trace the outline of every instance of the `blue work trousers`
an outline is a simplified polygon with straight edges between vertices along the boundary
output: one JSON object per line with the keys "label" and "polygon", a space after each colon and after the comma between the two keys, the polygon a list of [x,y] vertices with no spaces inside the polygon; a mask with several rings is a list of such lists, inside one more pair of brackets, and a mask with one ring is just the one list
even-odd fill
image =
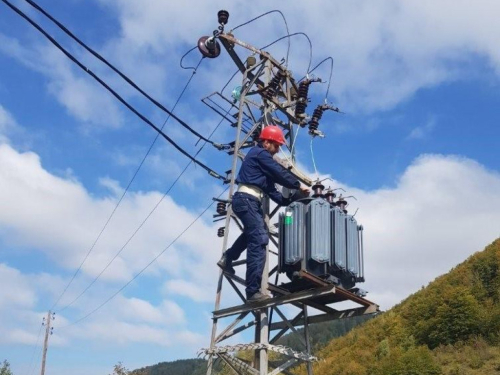
{"label": "blue work trousers", "polygon": [[256,198],[248,194],[238,192],[234,194],[232,201],[232,207],[233,211],[243,224],[244,228],[243,232],[226,252],[226,258],[232,261],[237,260],[245,249],[247,249],[246,290],[247,299],[260,290],[262,278],[266,257],[266,247],[269,241],[268,231],[265,224],[261,202]]}

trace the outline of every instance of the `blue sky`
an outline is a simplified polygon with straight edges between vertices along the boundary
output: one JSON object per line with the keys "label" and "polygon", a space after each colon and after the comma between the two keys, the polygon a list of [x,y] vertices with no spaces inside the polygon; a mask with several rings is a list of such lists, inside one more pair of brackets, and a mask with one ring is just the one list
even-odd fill
{"label": "blue sky", "polygon": [[[500,29],[495,19],[499,6],[494,0],[477,3],[450,1],[324,1],[307,2],[290,1],[282,8],[291,32],[306,31],[313,44],[313,65],[331,55],[335,61],[329,99],[345,114],[325,113],[320,127],[327,137],[314,140],[314,155],[320,175],[332,177],[331,187],[342,187],[359,200],[350,202],[365,230],[367,288],[370,298],[387,309],[500,236],[499,109]],[[11,361],[15,375],[39,372],[39,327],[43,315],[51,308],[88,252],[154,138],[155,133],[82,72],[31,27],[2,3],[0,7],[0,278],[0,358]],[[198,349],[208,345],[220,246],[210,211],[140,276],[103,308],[77,324],[65,327],[94,309],[124,285],[183,231],[222,189],[221,184],[193,165],[164,199],[160,200],[188,160],[159,138],[116,213],[58,306],[47,364],[52,374],[107,374],[119,360],[131,369],[177,358],[194,358]],[[215,28],[218,9],[230,10],[229,29],[273,8],[266,2],[222,1],[215,5],[199,1],[184,2],[107,0],[70,0],[60,4],[44,0],[38,3],[170,109],[192,73],[179,67],[180,56]],[[223,87],[235,69],[224,51],[218,59],[203,61],[174,113],[207,136],[220,119],[199,100]],[[117,76],[82,50],[22,0],[13,1],[160,127],[167,117],[120,80]],[[284,22],[275,12],[234,32],[238,38],[261,47],[286,34]],[[309,45],[304,37],[292,37],[289,67],[299,79],[308,67]],[[100,273],[158,202],[158,208],[92,288],[68,308],[60,312]],[[193,154],[198,150],[195,138],[170,119],[165,132]],[[229,169],[231,158],[207,146],[200,158],[219,172]],[[299,135],[298,162],[307,173],[315,174],[306,131]],[[308,112],[325,99],[326,84],[317,84],[311,88],[312,99]],[[223,124],[213,137],[222,143],[232,139],[232,129]],[[280,59],[287,53],[284,40],[268,50]],[[201,57],[196,50],[187,56],[185,65],[196,65]],[[328,80],[329,64],[324,64],[313,73]],[[229,83],[226,94],[238,84],[239,76]],[[226,304],[236,301],[228,294]]]}

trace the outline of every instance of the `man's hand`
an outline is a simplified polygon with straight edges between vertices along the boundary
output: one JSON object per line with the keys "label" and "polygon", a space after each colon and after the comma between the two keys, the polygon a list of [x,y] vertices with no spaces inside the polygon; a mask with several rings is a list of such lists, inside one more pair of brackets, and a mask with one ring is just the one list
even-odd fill
{"label": "man's hand", "polygon": [[299,189],[301,195],[305,197],[308,197],[310,193],[310,189],[306,187],[301,186]]}

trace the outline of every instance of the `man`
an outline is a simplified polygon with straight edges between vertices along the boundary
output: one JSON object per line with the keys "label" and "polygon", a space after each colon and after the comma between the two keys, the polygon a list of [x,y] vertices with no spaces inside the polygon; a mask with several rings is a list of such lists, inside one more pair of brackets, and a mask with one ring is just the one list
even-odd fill
{"label": "man", "polygon": [[262,131],[259,138],[261,142],[249,151],[243,162],[236,180],[238,184],[238,190],[232,197],[232,209],[234,213],[241,221],[244,227],[243,232],[234,243],[223,255],[218,264],[226,272],[234,274],[232,262],[238,259],[243,251],[247,248],[246,290],[247,302],[254,302],[270,298],[267,294],[260,291],[261,283],[266,257],[266,247],[269,241],[268,232],[264,219],[261,202],[265,193],[279,205],[287,205],[292,202],[292,198],[286,198],[275,188],[275,183],[291,189],[298,189],[304,195],[309,193],[308,188],[301,188],[300,182],[287,170],[275,161],[272,156],[279,151],[280,146],[285,144],[283,133],[279,126],[266,126]]}

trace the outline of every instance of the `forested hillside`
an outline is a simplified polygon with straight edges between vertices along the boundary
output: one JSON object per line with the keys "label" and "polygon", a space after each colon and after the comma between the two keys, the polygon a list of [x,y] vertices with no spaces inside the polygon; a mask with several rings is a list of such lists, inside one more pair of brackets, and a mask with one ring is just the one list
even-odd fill
{"label": "forested hillside", "polygon": [[[376,317],[347,333],[351,328],[365,321],[365,317],[316,325],[311,330],[312,341],[317,356],[322,359],[315,366],[315,375],[489,375],[500,374],[500,239],[490,245],[483,251],[475,254],[467,260],[387,312]],[[202,360],[183,360],[160,364],[142,369],[143,373],[149,375],[192,375],[205,374],[206,362]],[[283,337],[280,344],[295,347],[293,336]],[[305,368],[298,371],[305,375]],[[222,372],[228,372],[226,367]]]}
{"label": "forested hillside", "polygon": [[205,375],[207,367],[206,361],[202,359],[187,359],[185,360],[179,360],[171,362],[162,362],[155,365],[150,366],[140,369],[132,371],[130,375]]}
{"label": "forested hillside", "polygon": [[500,374],[500,240],[497,240],[481,252],[475,254],[447,274],[442,276],[389,311],[356,328],[345,336],[331,342],[317,354],[322,359],[315,367],[315,374],[330,375],[485,375]]}

